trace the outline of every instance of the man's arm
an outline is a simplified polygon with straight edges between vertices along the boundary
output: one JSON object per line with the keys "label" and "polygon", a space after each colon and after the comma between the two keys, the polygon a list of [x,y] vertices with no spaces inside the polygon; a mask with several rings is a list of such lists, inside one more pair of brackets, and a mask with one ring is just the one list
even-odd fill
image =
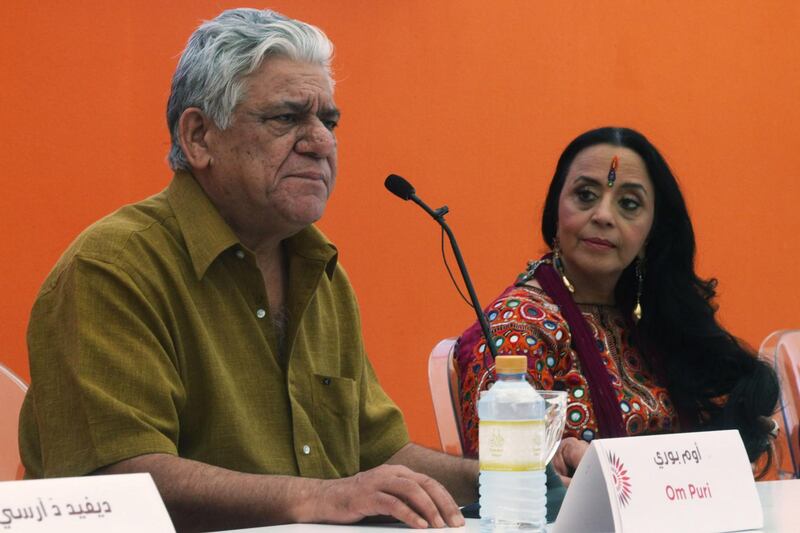
{"label": "man's arm", "polygon": [[457,457],[410,443],[399,450],[386,463],[403,465],[417,472],[422,472],[435,479],[445,487],[459,505],[465,505],[478,501],[478,480],[479,466],[478,461]]}
{"label": "man's arm", "polygon": [[148,472],[152,475],[178,531],[191,531],[239,528],[286,523],[352,523],[369,516],[382,515],[391,516],[414,528],[460,526],[464,522],[456,504],[443,486],[432,478],[412,471],[403,466],[386,464],[348,478],[328,480],[240,473],[167,454],[148,454],[118,462],[94,472],[100,474]]}

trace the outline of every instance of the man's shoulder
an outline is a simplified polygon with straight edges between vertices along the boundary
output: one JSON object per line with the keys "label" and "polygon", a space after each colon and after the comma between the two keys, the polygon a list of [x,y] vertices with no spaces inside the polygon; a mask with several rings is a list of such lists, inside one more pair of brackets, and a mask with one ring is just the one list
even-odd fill
{"label": "man's shoulder", "polygon": [[173,233],[176,228],[174,223],[170,224],[175,218],[164,191],[142,201],[127,205],[104,217],[88,227],[75,242],[81,254],[96,254],[120,253],[133,238],[148,240],[153,240],[164,232]]}
{"label": "man's shoulder", "polygon": [[43,290],[55,284],[62,272],[77,261],[83,260],[111,264],[125,271],[136,264],[143,258],[142,253],[147,251],[159,253],[178,244],[182,239],[175,217],[168,202],[166,193],[163,191],[144,200],[124,206],[96,221],[81,232],[62,255],[45,283]]}

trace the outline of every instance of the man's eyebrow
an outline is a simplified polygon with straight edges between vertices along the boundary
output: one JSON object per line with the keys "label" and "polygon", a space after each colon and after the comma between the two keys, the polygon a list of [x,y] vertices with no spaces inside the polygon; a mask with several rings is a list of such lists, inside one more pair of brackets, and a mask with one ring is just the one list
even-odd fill
{"label": "man's eyebrow", "polygon": [[310,100],[300,101],[288,100],[284,100],[282,103],[283,106],[287,108],[292,112],[297,113],[307,113],[311,110],[312,106],[312,102]]}
{"label": "man's eyebrow", "polygon": [[[289,100],[282,101],[273,103],[266,106],[261,110],[264,112],[270,112],[279,113],[283,111],[300,114],[309,113],[313,106],[310,100],[303,101]],[[334,106],[322,106],[316,115],[329,120],[338,120],[341,114],[339,109]]]}
{"label": "man's eyebrow", "polygon": [[318,118],[325,120],[329,120],[338,122],[340,118],[341,114],[340,110],[334,106],[322,106],[317,113]]}

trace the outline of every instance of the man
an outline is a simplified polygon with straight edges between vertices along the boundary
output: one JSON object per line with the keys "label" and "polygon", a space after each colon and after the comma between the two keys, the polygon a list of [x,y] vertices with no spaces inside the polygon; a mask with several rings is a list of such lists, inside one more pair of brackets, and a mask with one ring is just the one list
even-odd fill
{"label": "man", "polygon": [[476,501],[477,463],[411,445],[400,412],[380,388],[363,348],[357,305],[334,248],[312,224],[322,216],[335,182],[337,167],[336,127],[338,116],[329,69],[332,45],[318,28],[270,12],[238,8],[202,25],[191,37],[174,75],[167,113],[173,142],[168,160],[176,174],[168,188],[150,199],[123,208],[88,228],[66,251],[42,287],[32,312],[28,336],[32,382],[21,416],[21,451],[28,477],[138,472],[151,472],[178,530],[217,529],[292,522],[353,522],[372,515],[390,515],[414,527],[463,525],[457,503]]}
{"label": "man", "polygon": [[[268,11],[236,8],[201,26],[191,37],[175,71],[167,114],[172,140],[169,162],[176,175],[167,189],[147,200],[121,209],[85,230],[63,255],[43,285],[32,312],[28,335],[32,383],[20,416],[20,449],[28,478],[108,473],[151,472],[178,529],[217,529],[292,522],[353,522],[369,516],[390,515],[414,527],[460,525],[464,520],[455,502],[466,504],[477,500],[477,463],[411,445],[400,412],[382,390],[365,355],[355,297],[333,247],[312,224],[321,217],[336,180],[336,127],[338,116],[330,73],[331,44],[319,29]],[[564,446],[555,459],[566,473],[583,455]],[[549,517],[555,516],[562,489],[548,492]],[[560,484],[551,471],[547,483]]]}

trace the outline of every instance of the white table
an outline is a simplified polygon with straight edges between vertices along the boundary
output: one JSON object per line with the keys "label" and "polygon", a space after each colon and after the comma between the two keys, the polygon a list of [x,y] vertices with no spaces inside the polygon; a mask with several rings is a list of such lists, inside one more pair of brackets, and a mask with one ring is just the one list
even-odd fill
{"label": "white table", "polygon": [[798,507],[800,503],[800,480],[786,480],[784,481],[776,481],[756,483],[764,514],[764,532],[800,532],[800,514]]}
{"label": "white table", "polygon": [[[764,513],[764,529],[760,530],[765,533],[795,533],[800,532],[800,480],[760,482],[756,484]],[[372,533],[395,533],[406,527],[402,524],[362,525],[331,525],[309,524],[293,524],[289,525],[256,528],[237,530],[237,533]],[[479,533],[479,519],[468,519],[465,527],[454,529],[430,529],[425,531]]]}

